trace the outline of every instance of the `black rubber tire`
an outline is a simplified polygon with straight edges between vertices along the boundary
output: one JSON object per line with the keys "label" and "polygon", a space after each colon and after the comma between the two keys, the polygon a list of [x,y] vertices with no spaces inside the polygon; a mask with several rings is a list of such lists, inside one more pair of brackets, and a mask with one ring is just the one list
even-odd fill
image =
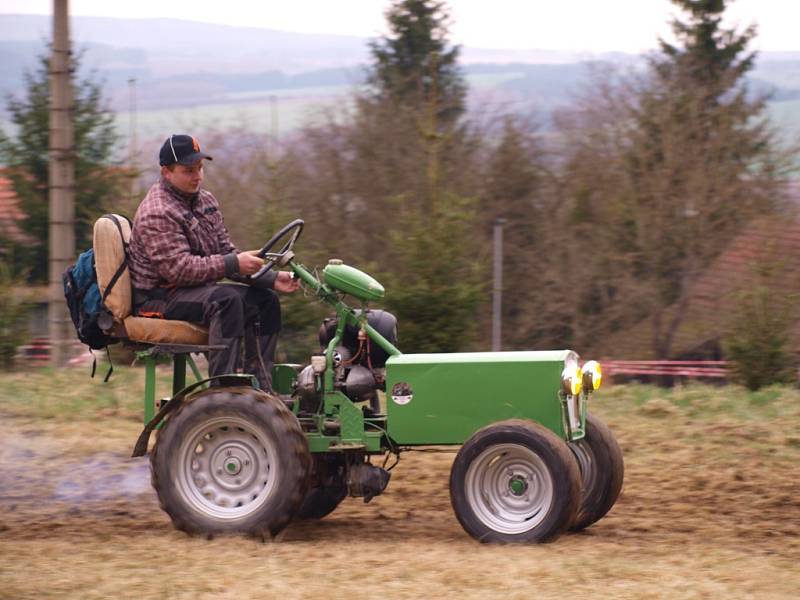
{"label": "black rubber tire", "polygon": [[324,454],[314,454],[310,486],[297,513],[295,518],[305,520],[322,519],[336,509],[348,494],[346,479],[345,464],[344,456],[340,454],[336,455]]}
{"label": "black rubber tire", "polygon": [[621,449],[609,428],[598,417],[588,413],[586,423],[586,433],[584,438],[569,444],[580,470],[582,491],[580,508],[570,529],[576,532],[585,529],[605,516],[614,505],[621,491],[624,477],[624,463]]}
{"label": "black rubber tire", "polygon": [[[565,441],[540,424],[528,420],[512,419],[490,425],[476,432],[460,449],[452,466],[450,480],[450,498],[456,517],[466,532],[480,542],[499,543],[520,543],[543,542],[554,539],[573,522],[580,500],[580,476],[576,462]],[[514,470],[524,474],[529,465],[539,472],[533,477],[521,477],[526,481],[540,477],[547,478],[543,485],[530,487],[535,497],[544,490],[550,489],[551,501],[541,508],[544,512],[526,515],[532,508],[517,500],[511,500],[517,504],[510,509],[519,513],[511,516],[520,523],[512,526],[516,531],[506,531],[481,517],[479,513],[499,515],[504,508],[499,505],[505,500],[498,498],[488,507],[480,506],[481,502],[489,502],[490,490],[481,489],[478,499],[469,489],[477,486],[474,480],[480,473],[481,466],[486,460],[487,469],[497,467],[507,455],[514,460],[493,481],[500,482],[506,472],[510,478],[500,495],[520,495],[519,490],[511,492],[512,480],[520,481],[520,477]],[[526,482],[524,493],[523,502],[528,500]],[[491,456],[491,452],[500,452],[499,456]],[[534,524],[526,529],[528,520]],[[476,466],[469,472],[474,461]]]}
{"label": "black rubber tire", "polygon": [[[275,536],[292,520],[305,494],[310,463],[307,441],[296,418],[279,398],[251,388],[212,388],[198,394],[176,410],[160,430],[151,457],[151,476],[161,507],[170,517],[175,527],[191,535],[244,534],[264,538]],[[205,450],[204,445],[208,446],[208,455],[201,459],[209,466],[198,476],[194,474],[196,456]],[[204,477],[212,479],[215,491],[221,494],[219,503],[203,490]],[[231,506],[226,494],[236,484],[242,488],[229,493],[245,495],[245,501]],[[231,468],[231,459],[239,462],[241,475],[228,473],[225,469]],[[255,488],[258,499],[253,495],[254,507],[248,507],[248,497]]]}

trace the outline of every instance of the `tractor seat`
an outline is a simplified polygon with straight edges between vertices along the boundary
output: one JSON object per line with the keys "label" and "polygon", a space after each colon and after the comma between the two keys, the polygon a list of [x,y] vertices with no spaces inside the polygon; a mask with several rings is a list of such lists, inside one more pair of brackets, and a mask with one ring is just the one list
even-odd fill
{"label": "tractor seat", "polygon": [[[208,328],[192,322],[133,316],[133,291],[129,270],[125,268],[112,288],[104,303],[113,316],[113,325],[108,332],[116,338],[149,344],[176,344],[198,346],[205,346],[208,342]],[[113,277],[126,258],[126,250],[130,237],[131,230],[129,220],[119,215],[105,215],[96,221],[93,232],[93,243],[98,286],[102,296]]]}

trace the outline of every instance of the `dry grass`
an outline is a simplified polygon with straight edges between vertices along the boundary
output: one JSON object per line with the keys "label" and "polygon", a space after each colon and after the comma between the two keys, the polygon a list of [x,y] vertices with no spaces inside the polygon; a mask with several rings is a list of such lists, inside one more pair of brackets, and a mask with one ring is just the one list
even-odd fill
{"label": "dry grass", "polygon": [[483,546],[471,540],[460,528],[450,508],[447,484],[453,454],[405,453],[385,494],[366,506],[359,499],[347,499],[337,511],[321,522],[293,524],[277,542],[266,544],[242,538],[194,539],[173,530],[148,486],[146,462],[126,459],[138,434],[139,373],[122,369],[109,387],[76,373],[48,372],[0,376],[0,412],[6,428],[0,454],[0,598],[292,598],[457,597],[553,598],[573,594],[612,598],[794,598],[800,583],[800,486],[796,475],[800,454],[800,394],[785,387],[752,394],[737,388],[688,387],[669,391],[639,386],[621,386],[600,391],[592,408],[611,425],[626,455],[626,479],[621,500],[607,517],[582,534],[569,534],[548,545],[525,547]]}

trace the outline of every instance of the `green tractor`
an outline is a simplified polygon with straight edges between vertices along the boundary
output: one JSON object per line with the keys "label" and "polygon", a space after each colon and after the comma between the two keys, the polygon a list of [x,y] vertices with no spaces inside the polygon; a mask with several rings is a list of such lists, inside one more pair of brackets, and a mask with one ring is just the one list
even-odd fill
{"label": "green tractor", "polygon": [[[390,479],[389,457],[422,446],[460,446],[450,473],[450,497],[456,517],[469,535],[482,542],[537,542],[551,540],[564,531],[584,529],[601,518],[613,507],[623,484],[622,452],[608,428],[587,410],[589,397],[601,384],[601,366],[592,360],[580,366],[578,355],[571,350],[434,354],[402,354],[396,347],[396,321],[390,313],[367,307],[384,296],[384,289],[371,275],[332,259],[319,275],[296,261],[293,249],[304,223],[297,219],[282,229],[261,250],[266,265],[254,278],[272,267],[289,269],[313,297],[329,305],[335,313],[320,329],[321,352],[312,356],[308,366],[277,365],[273,372],[274,394],[262,392],[251,376],[237,375],[203,379],[190,354],[212,349],[196,337],[162,339],[137,333],[136,317],[117,318],[118,335],[139,344],[139,357],[146,365],[145,426],[133,454],[145,455],[152,431],[159,431],[151,455],[152,481],[161,504],[179,530],[202,535],[241,533],[263,537],[275,536],[294,519],[319,519],[333,511],[346,496],[362,497],[366,503],[384,491]],[[155,364],[165,354],[173,359],[173,396],[157,401],[155,393]],[[186,386],[187,366],[193,371],[198,382]],[[351,297],[358,308],[344,302]]]}

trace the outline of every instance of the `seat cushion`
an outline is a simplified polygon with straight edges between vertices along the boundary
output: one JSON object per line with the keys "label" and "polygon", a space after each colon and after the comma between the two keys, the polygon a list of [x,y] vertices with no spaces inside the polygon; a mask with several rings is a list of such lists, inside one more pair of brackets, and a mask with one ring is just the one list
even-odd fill
{"label": "seat cushion", "polygon": [[154,344],[158,343],[171,344],[208,345],[208,329],[204,326],[184,321],[128,316],[123,322],[127,336],[130,340],[134,341]]}

